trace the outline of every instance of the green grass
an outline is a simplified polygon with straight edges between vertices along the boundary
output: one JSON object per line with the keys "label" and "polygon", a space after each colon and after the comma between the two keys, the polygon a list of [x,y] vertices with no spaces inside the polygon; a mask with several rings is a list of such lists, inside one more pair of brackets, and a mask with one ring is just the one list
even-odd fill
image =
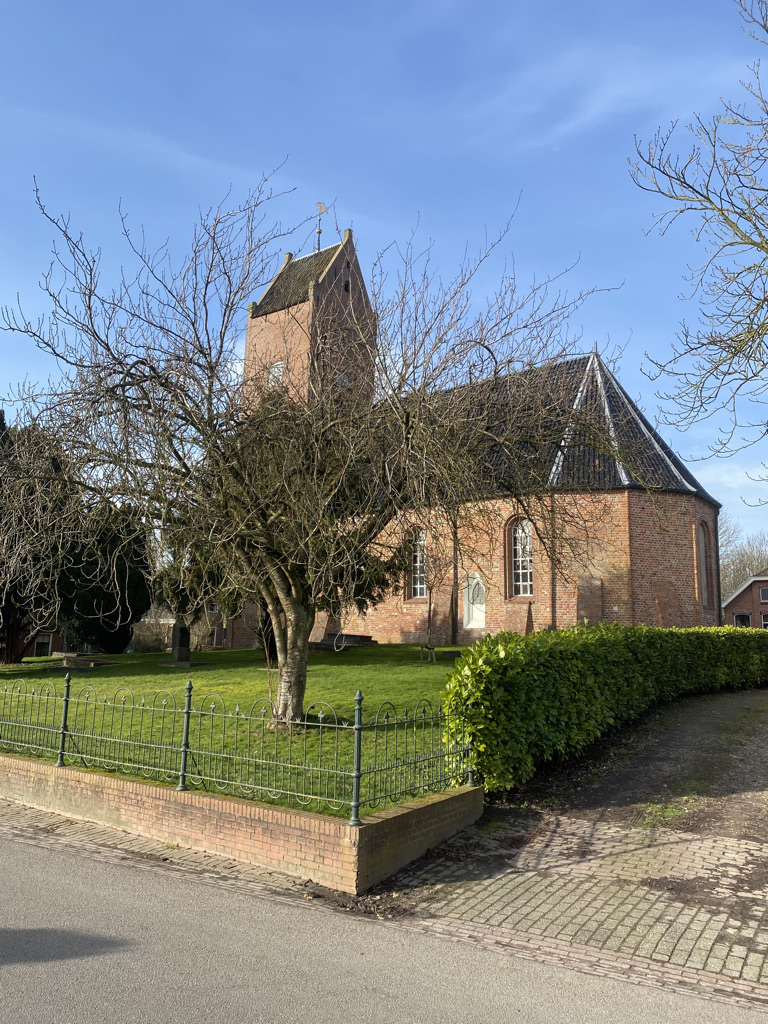
{"label": "green grass", "polygon": [[[305,708],[315,701],[327,701],[343,717],[352,716],[355,694],[359,687],[364,697],[364,716],[367,721],[384,701],[391,701],[399,714],[414,707],[419,700],[428,699],[436,707],[453,664],[452,660],[438,658],[437,664],[419,662],[419,645],[381,645],[371,648],[351,648],[343,653],[310,653]],[[268,695],[268,676],[262,651],[251,650],[193,652],[191,669],[161,668],[157,662],[170,659],[168,654],[126,654],[113,657],[115,664],[72,673],[72,696],[85,687],[94,689],[98,697],[110,697],[120,688],[129,688],[136,698],[167,689],[179,704],[182,700],[187,679],[193,682],[193,705],[211,691],[220,694],[229,709],[238,703],[242,711],[247,711],[253,701]],[[29,686],[52,681],[59,685],[66,671],[56,658],[28,658],[19,666],[0,666],[0,688],[7,682],[23,678]],[[272,685],[273,697],[277,676],[275,670]]]}
{"label": "green grass", "polygon": [[[189,677],[193,682],[188,785],[296,806],[308,806],[298,795],[311,796],[311,808],[344,816],[349,815],[355,735],[350,726],[354,717],[354,696],[359,687],[364,693],[363,722],[372,723],[380,706],[389,701],[397,714],[362,732],[361,814],[450,784],[455,772],[443,752],[443,729],[428,716],[412,715],[420,701],[429,701],[436,712],[452,663],[448,658],[437,664],[420,662],[418,645],[390,645],[310,655],[305,709],[308,722],[275,729],[262,714],[269,687],[263,652],[250,650],[195,653],[191,669],[160,668],[158,662],[169,658],[159,654],[120,655],[110,664],[73,672],[65,762],[81,767],[143,775],[171,783],[178,777],[185,687]],[[58,659],[42,658],[0,668],[0,744],[4,750],[34,756],[54,757],[58,748],[65,669]],[[333,706],[342,729],[333,728],[333,715],[312,703],[322,701]],[[55,684],[57,699],[49,690]]]}

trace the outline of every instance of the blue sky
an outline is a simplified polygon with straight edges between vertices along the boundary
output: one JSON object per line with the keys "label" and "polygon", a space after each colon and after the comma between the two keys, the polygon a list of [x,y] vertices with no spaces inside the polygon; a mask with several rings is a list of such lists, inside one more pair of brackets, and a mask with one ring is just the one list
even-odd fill
{"label": "blue sky", "polygon": [[[31,311],[44,311],[36,285],[48,259],[52,232],[33,207],[33,175],[51,211],[68,212],[93,246],[103,245],[108,260],[117,236],[117,201],[151,238],[182,252],[198,209],[217,203],[230,186],[237,197],[275,166],[279,184],[296,190],[282,202],[281,217],[288,223],[312,214],[316,201],[334,202],[340,226],[353,225],[363,266],[390,241],[406,238],[418,222],[421,237],[434,239],[437,265],[448,276],[468,244],[472,252],[516,211],[506,250],[514,255],[519,279],[555,273],[579,259],[568,288],[605,287],[578,313],[573,326],[583,337],[582,348],[620,349],[619,378],[653,420],[659,412],[654,385],[643,375],[644,353],[664,358],[681,319],[695,320],[696,302],[682,300],[684,270],[701,255],[684,224],[664,238],[645,234],[662,202],[635,188],[626,168],[635,135],[647,140],[660,125],[715,111],[721,96],[737,96],[748,65],[760,55],[729,0],[694,0],[527,4],[512,0],[434,0],[272,4],[223,1],[215,5],[143,0],[124,5],[42,2],[7,5],[1,23],[6,44],[0,75],[0,302],[13,301],[17,291]],[[740,503],[768,493],[768,486],[749,483],[765,455],[755,447],[737,458],[690,463],[695,474],[750,530],[763,528],[764,513]],[[36,378],[48,372],[43,359],[7,335],[0,335],[0,392],[26,374]],[[666,425],[661,431],[686,459],[705,455],[710,424],[679,435]]]}

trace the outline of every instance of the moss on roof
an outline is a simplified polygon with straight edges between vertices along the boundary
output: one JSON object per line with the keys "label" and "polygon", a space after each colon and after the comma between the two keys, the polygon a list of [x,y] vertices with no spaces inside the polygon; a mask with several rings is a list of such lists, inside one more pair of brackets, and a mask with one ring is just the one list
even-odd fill
{"label": "moss on roof", "polygon": [[294,306],[308,300],[308,293],[310,285],[319,279],[338,253],[342,242],[305,256],[293,259],[283,266],[267,288],[260,301],[253,306],[251,312],[252,317],[258,317]]}

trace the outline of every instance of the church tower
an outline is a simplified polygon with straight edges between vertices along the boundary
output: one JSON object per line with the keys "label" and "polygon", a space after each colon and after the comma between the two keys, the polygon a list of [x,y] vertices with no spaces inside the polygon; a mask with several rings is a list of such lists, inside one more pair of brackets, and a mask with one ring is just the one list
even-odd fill
{"label": "church tower", "polygon": [[249,305],[244,368],[245,386],[283,386],[291,393],[308,398],[337,389],[343,391],[354,389],[357,395],[372,395],[375,351],[375,319],[356,255],[351,229],[347,229],[341,242],[299,258],[287,253],[280,269],[258,302]]}

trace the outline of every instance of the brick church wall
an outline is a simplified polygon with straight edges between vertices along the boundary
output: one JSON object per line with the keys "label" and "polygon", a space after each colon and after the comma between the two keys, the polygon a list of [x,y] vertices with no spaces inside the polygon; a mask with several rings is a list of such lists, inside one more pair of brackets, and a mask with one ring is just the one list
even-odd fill
{"label": "brick church wall", "polygon": [[[555,574],[541,542],[533,536],[533,596],[505,596],[504,525],[509,519],[521,515],[514,501],[499,502],[496,506],[497,527],[492,543],[481,550],[478,544],[472,564],[466,557],[459,569],[458,620],[456,642],[468,645],[485,634],[508,630],[524,633],[554,626],[560,627],[575,624],[589,594],[587,618],[591,621],[607,619],[628,623],[632,620],[631,592],[629,581],[629,537],[627,493],[567,496],[562,500],[571,506],[567,511],[570,517],[581,522],[590,537],[578,553],[564,559]],[[405,585],[402,590],[368,612],[365,616],[352,614],[343,621],[344,631],[369,634],[381,642],[425,643],[427,634],[427,599],[407,599]],[[477,572],[486,587],[486,614],[484,628],[464,628],[463,586],[471,571]],[[450,608],[452,579],[448,579],[433,597],[433,643],[451,644],[451,623]]]}
{"label": "brick church wall", "polygon": [[[643,491],[631,491],[629,514],[634,622],[658,626],[713,626],[719,624],[718,591],[718,569],[716,560],[717,510],[711,505],[694,496],[679,494],[650,495]],[[700,554],[695,532],[698,523],[705,523],[710,536],[709,571],[713,585],[708,608],[704,606],[700,590]]]}
{"label": "brick church wall", "polygon": [[244,367],[244,378],[247,392],[248,381],[263,378],[271,366],[279,362],[283,363],[283,380],[301,390],[306,388],[309,377],[309,357],[312,317],[312,304],[308,301],[289,308],[248,320]]}
{"label": "brick church wall", "polygon": [[[541,543],[534,537],[534,588],[532,597],[505,597],[504,521],[520,512],[512,501],[497,505],[499,528],[488,551],[473,564],[460,566],[456,643],[468,644],[488,633],[511,630],[522,633],[551,627],[560,628],[584,621],[613,621],[626,625],[645,623],[651,625],[714,625],[718,624],[716,551],[717,509],[699,498],[674,494],[651,496],[637,489],[609,493],[566,496],[563,501],[572,505],[566,512],[573,522],[581,521],[587,539],[569,556],[564,556],[555,575]],[[404,588],[364,615],[351,614],[342,622],[346,632],[370,634],[380,642],[426,643],[427,633],[427,599],[408,599]],[[479,573],[486,587],[486,616],[484,629],[464,629],[462,588],[470,571]],[[447,581],[433,596],[433,643],[451,644],[451,579]],[[712,540],[709,553],[713,595],[709,607],[703,607],[700,596],[696,525],[705,522]],[[315,635],[322,636],[323,623],[318,622]]]}

